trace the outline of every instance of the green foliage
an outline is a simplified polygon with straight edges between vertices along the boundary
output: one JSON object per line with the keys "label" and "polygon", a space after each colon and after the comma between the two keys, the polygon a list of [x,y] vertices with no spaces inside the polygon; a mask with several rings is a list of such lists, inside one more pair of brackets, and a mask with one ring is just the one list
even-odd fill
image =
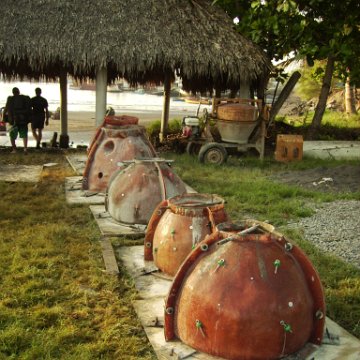
{"label": "green foliage", "polygon": [[[319,66],[315,68],[314,67],[310,67],[304,64],[301,69],[301,77],[298,82],[295,88],[296,94],[305,100],[309,100],[318,96],[320,92],[321,86],[321,80],[318,75],[323,74],[323,67]],[[317,70],[321,68],[321,71]]]}
{"label": "green foliage", "polygon": [[360,68],[359,64],[360,54],[360,29],[358,25],[360,21],[360,6],[358,0],[337,0],[328,4],[322,0],[280,0],[268,1],[258,0],[254,1],[236,0],[216,0],[215,3],[223,7],[231,17],[239,17],[239,22],[237,26],[239,32],[251,39],[262,47],[270,57],[279,60],[293,51],[301,58],[306,57],[310,66],[314,60],[321,60],[326,59],[331,55],[337,60],[339,73],[345,75],[351,72],[351,78],[358,83],[360,82]]}
{"label": "green foliage", "polygon": [[147,133],[150,138],[156,137],[160,133],[161,125],[161,120],[154,120],[156,121],[152,121],[148,126],[147,124],[146,131]]}
{"label": "green foliage", "polygon": [[[153,143],[158,143],[160,131],[161,129],[161,121],[159,120],[155,120],[148,125],[146,129],[147,134]],[[168,128],[168,134],[172,134],[181,133],[182,123],[180,119],[173,119],[169,121]]]}
{"label": "green foliage", "polygon": [[[301,77],[298,82],[295,88],[296,94],[305,100],[309,100],[318,97],[320,92],[324,75],[324,70],[326,66],[326,61],[315,61],[312,66],[309,66],[305,63],[303,63],[300,69]],[[332,80],[332,89],[336,89],[336,84],[342,83],[340,79],[335,76]]]}
{"label": "green foliage", "polygon": [[173,119],[169,121],[169,125],[168,130],[170,134],[175,134],[181,132],[182,128],[182,121],[179,119]]}

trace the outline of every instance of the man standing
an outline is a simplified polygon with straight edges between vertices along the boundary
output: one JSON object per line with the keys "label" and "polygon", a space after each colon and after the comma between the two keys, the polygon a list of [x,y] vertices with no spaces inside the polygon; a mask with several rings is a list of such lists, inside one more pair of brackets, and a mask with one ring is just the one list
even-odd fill
{"label": "man standing", "polygon": [[9,96],[5,107],[11,127],[9,131],[10,139],[12,147],[12,153],[16,153],[16,140],[18,135],[23,139],[24,149],[24,153],[27,154],[28,132],[28,124],[31,110],[30,105],[30,99],[28,96],[20,95],[20,91],[16,86],[12,90],[13,96]]}
{"label": "man standing", "polygon": [[42,137],[42,131],[44,127],[44,122],[48,126],[49,122],[48,102],[45,98],[41,96],[41,91],[40,87],[35,89],[36,96],[31,99],[32,116],[31,125],[33,136],[37,143],[36,148],[39,150]]}

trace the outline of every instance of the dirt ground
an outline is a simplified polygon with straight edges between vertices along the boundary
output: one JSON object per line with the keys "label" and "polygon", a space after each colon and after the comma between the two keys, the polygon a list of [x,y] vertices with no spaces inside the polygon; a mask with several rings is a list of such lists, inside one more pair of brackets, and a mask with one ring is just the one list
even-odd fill
{"label": "dirt ground", "polygon": [[353,192],[360,191],[360,166],[342,165],[337,167],[331,168],[320,167],[306,170],[282,172],[272,176],[272,179],[283,183],[297,185],[308,189],[329,192]]}

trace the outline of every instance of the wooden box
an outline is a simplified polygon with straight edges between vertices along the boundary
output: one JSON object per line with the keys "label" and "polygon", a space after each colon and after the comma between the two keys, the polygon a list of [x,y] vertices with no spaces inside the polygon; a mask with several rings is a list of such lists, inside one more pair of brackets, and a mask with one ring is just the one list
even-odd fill
{"label": "wooden box", "polygon": [[277,136],[275,155],[275,160],[283,162],[301,160],[303,156],[303,135],[287,135],[281,134]]}

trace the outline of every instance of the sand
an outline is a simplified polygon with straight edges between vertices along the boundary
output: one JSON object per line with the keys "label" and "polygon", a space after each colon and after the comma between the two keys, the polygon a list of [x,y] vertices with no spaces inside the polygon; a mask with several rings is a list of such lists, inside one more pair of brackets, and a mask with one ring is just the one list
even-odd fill
{"label": "sand", "polygon": [[[77,132],[84,132],[95,131],[97,127],[95,120],[95,113],[84,111],[74,112],[69,111],[68,114],[68,133]],[[142,112],[140,109],[139,112],[135,112],[120,114],[115,115],[126,115],[135,116],[139,118],[139,125],[145,126],[152,122],[156,120],[160,120],[162,115],[161,111],[154,111]],[[53,132],[55,131],[60,132],[61,127],[60,120],[49,119],[49,125],[44,127],[44,131],[49,131]],[[170,119],[175,119],[173,118],[182,119],[184,116],[195,115],[192,111],[182,110],[177,110],[175,111],[170,111]]]}
{"label": "sand", "polygon": [[[71,146],[82,145],[88,145],[93,137],[95,131],[98,127],[95,121],[95,113],[88,111],[68,111],[68,133]],[[115,115],[127,115],[139,117],[139,125],[146,126],[152,122],[161,119],[162,111],[146,111],[140,110],[122,114],[118,113]],[[55,132],[61,135],[61,124],[60,120],[49,119],[49,125],[44,127],[43,134],[43,141],[49,141]],[[169,118],[172,119],[181,119],[185,116],[192,116],[196,114],[190,110],[183,109],[181,110],[170,111]],[[29,125],[29,146],[35,146]],[[2,141],[5,139],[0,139],[0,145],[10,146],[10,142]]]}

